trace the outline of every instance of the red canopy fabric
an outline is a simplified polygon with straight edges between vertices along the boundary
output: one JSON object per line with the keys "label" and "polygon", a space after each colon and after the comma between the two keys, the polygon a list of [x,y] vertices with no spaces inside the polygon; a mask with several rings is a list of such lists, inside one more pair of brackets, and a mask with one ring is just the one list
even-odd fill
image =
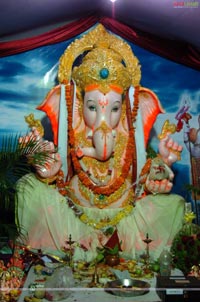
{"label": "red canopy fabric", "polygon": [[147,33],[131,28],[124,24],[111,18],[103,17],[90,16],[88,17],[74,21],[66,25],[50,31],[49,32],[32,37],[13,41],[3,42],[0,43],[0,57],[3,57],[13,55],[43,46],[58,43],[73,38],[89,29],[97,23],[101,23],[110,31],[120,36],[128,41],[137,45],[156,54],[178,63],[195,69],[200,70],[200,51],[194,47],[185,43],[174,41],[175,40],[162,39],[151,34]]}

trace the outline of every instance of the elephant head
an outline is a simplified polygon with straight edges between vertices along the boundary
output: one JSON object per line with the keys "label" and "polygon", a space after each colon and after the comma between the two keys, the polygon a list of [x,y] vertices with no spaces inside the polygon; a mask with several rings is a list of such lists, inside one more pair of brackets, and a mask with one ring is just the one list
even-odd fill
{"label": "elephant head", "polygon": [[[86,138],[92,142],[92,147],[79,146],[77,154],[78,157],[86,156],[93,157],[99,160],[104,161],[111,157],[115,146],[115,139],[117,131],[123,131],[122,120],[121,122],[122,113],[123,95],[111,89],[108,93],[103,93],[96,89],[85,93],[82,105],[80,100],[76,98],[73,105],[73,127],[76,133],[83,131],[85,131]],[[158,99],[152,91],[144,87],[140,87],[139,92],[139,105],[144,132],[144,145],[146,145],[148,140],[150,131],[155,121],[158,114],[164,112]],[[50,119],[54,135],[54,142],[57,146],[58,130],[58,124],[60,111],[59,109],[61,90],[59,85],[52,89],[52,90],[47,96],[43,103],[36,108],[43,111],[44,111]],[[127,116],[124,123],[127,123]],[[130,104],[132,102],[130,96]],[[130,109],[132,109],[132,105],[130,105]],[[81,112],[79,109],[81,106]]]}
{"label": "elephant head", "polygon": [[[130,87],[137,87],[141,116],[144,127],[145,144],[147,142],[149,133],[158,113],[163,112],[159,101],[154,93],[147,89],[140,87],[141,70],[138,60],[134,55],[131,48],[126,42],[112,34],[108,33],[102,25],[98,25],[95,29],[85,35],[79,40],[75,40],[66,50],[60,60],[58,76],[60,84],[51,91],[43,103],[38,109],[45,111],[52,122],[54,137],[54,143],[58,143],[57,139],[58,135],[58,122],[62,113],[60,104],[63,103],[62,93],[60,93],[60,88],[70,86],[74,81],[74,94],[67,106],[73,106],[72,113],[72,125],[76,136],[80,131],[85,131],[86,137],[91,143],[83,146],[78,146],[77,157],[86,156],[93,157],[100,161],[104,161],[110,158],[115,147],[115,136],[118,131],[123,131],[124,126],[130,125],[130,121],[124,113],[123,126],[121,121],[124,96],[130,91]],[[76,58],[84,54],[79,65],[73,64]],[[68,129],[59,124],[59,130]],[[125,110],[132,110],[131,104],[130,108]],[[130,99],[130,104],[134,102]]]}

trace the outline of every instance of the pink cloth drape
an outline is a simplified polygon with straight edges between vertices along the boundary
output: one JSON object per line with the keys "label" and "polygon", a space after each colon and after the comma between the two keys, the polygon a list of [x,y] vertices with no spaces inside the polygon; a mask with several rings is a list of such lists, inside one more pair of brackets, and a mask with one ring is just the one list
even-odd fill
{"label": "pink cloth drape", "polygon": [[50,31],[49,32],[32,37],[13,41],[3,42],[0,43],[0,57],[12,55],[30,50],[39,47],[64,41],[72,38],[84,32],[97,23],[101,23],[109,30],[132,43],[163,57],[176,62],[198,70],[200,70],[200,51],[191,45],[185,43],[172,40],[169,40],[152,35],[132,28],[111,18],[103,17],[89,16],[89,17],[77,20],[69,23],[64,26],[58,28]]}

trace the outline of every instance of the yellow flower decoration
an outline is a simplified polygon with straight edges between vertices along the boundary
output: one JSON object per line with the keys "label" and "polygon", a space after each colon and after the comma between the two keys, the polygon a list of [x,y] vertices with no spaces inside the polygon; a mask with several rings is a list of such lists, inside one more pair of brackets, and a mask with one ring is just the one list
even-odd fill
{"label": "yellow flower decoration", "polygon": [[128,205],[121,211],[116,214],[113,218],[109,219],[101,220],[98,222],[95,220],[89,218],[85,213],[80,216],[80,220],[84,223],[90,226],[91,226],[96,229],[101,229],[110,226],[114,226],[118,224],[123,218],[127,216],[132,212],[133,208],[133,206],[132,205]]}
{"label": "yellow flower decoration", "polygon": [[187,212],[189,213],[185,213],[184,219],[186,223],[192,223],[193,219],[197,218],[195,217],[197,216],[193,213],[195,212]]}

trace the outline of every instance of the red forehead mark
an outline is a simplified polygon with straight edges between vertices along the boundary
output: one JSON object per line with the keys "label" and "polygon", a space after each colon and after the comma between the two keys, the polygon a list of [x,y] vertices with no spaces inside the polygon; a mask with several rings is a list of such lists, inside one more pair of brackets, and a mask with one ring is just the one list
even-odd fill
{"label": "red forehead mark", "polygon": [[108,100],[104,95],[103,98],[99,100],[98,101],[99,105],[101,106],[102,112],[105,112],[105,109],[107,108],[105,108],[108,104]]}

